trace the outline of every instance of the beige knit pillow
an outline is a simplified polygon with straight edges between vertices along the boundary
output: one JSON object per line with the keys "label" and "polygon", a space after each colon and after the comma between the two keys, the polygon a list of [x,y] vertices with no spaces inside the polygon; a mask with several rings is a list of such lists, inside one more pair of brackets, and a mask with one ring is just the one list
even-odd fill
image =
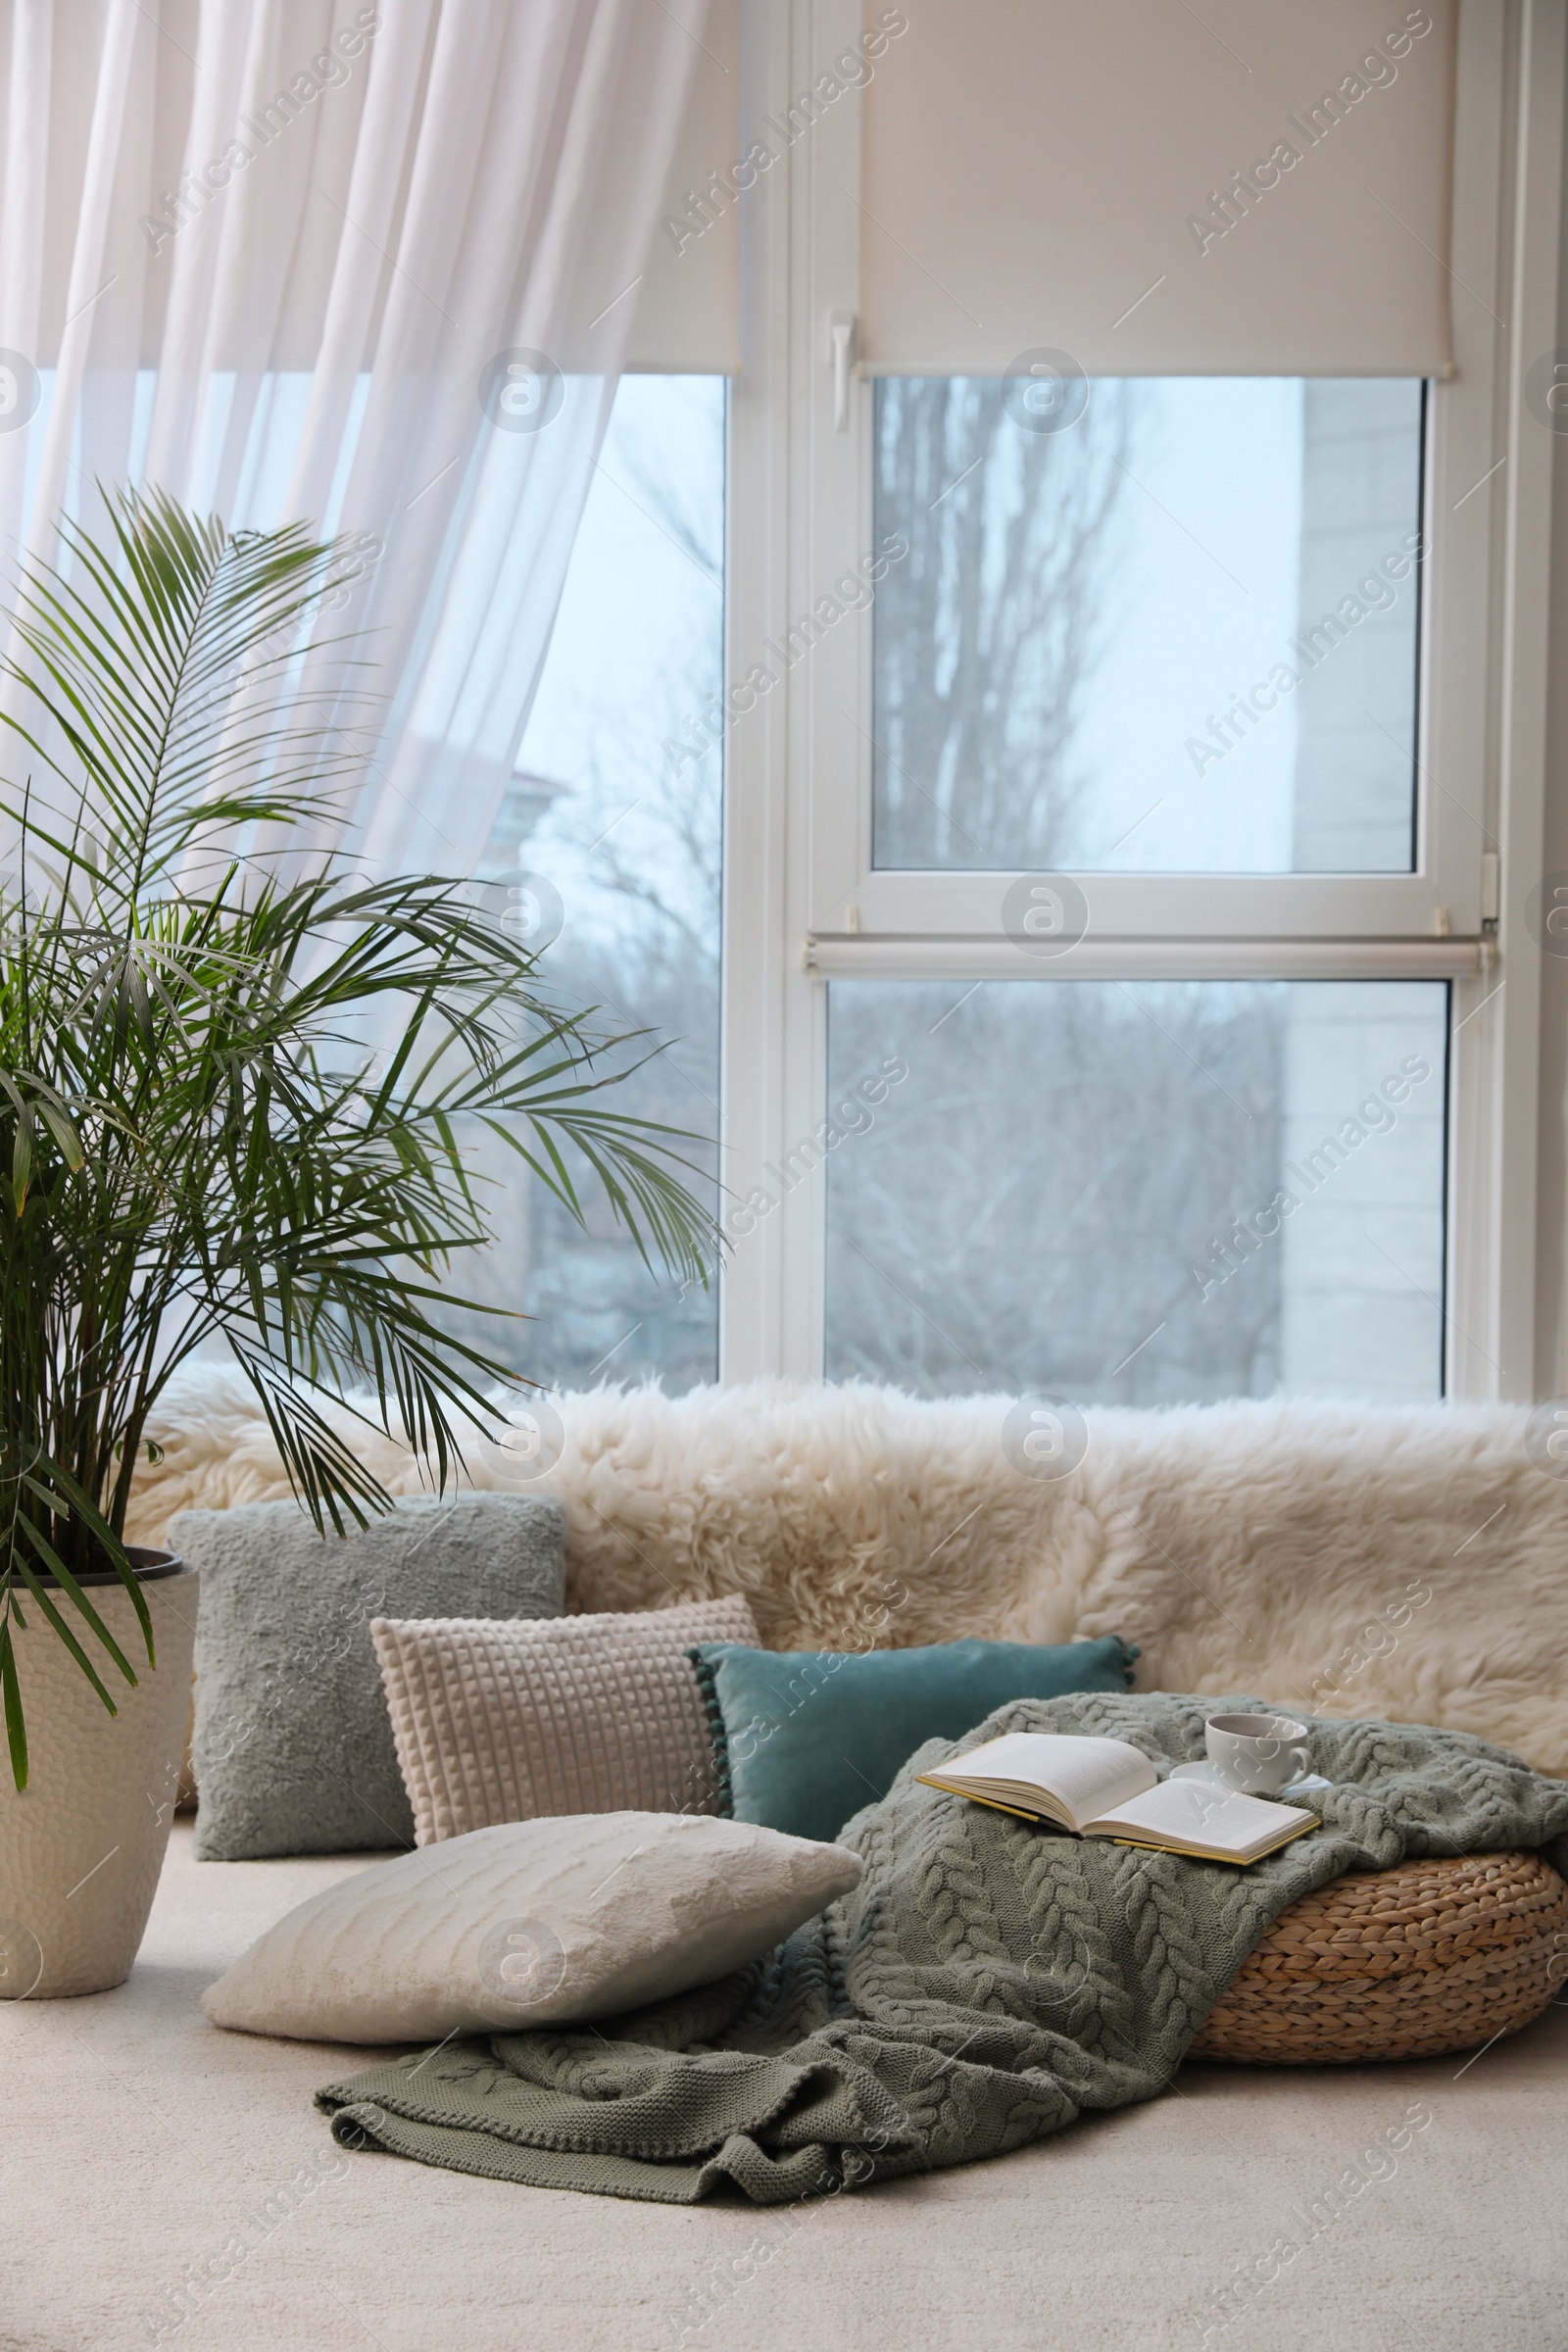
{"label": "beige knit pillow", "polygon": [[719,1798],[710,1736],[688,1647],[706,1642],[759,1642],[758,1631],[747,1601],[734,1596],[642,1613],[568,1616],[554,1620],[373,1620],[369,1621],[419,1846],[496,1824],[542,1817],[624,1811],[718,1814]]}
{"label": "beige knit pillow", "polygon": [[859,1882],[863,1865],[856,1853],[741,1822],[665,1813],[499,1824],[448,1845],[438,1865],[414,1852],[364,1868],[310,1896],[265,1932],[202,1996],[212,2023],[232,2031],[350,2044],[420,2043],[461,2034],[507,2033],[607,2017],[709,1984],[764,1953]]}

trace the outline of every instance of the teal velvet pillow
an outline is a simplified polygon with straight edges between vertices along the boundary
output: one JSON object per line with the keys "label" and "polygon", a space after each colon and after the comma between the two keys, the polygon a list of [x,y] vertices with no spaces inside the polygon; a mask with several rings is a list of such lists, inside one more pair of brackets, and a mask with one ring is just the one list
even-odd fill
{"label": "teal velvet pillow", "polygon": [[930,1738],[957,1739],[1010,1700],[1129,1689],[1138,1649],[1115,1636],[1053,1646],[976,1641],[862,1653],[779,1653],[729,1643],[698,1644],[691,1651],[712,1730],[722,1810],[734,1818],[815,1840],[831,1841],[850,1816],[886,1793],[902,1764]]}

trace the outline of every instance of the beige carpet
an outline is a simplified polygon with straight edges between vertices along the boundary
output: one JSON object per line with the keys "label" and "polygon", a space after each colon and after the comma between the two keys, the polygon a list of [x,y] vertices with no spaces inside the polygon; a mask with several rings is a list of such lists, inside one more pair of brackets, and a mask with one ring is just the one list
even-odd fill
{"label": "beige carpet", "polygon": [[[0,2005],[5,2225],[0,2233],[0,2345],[7,2352],[106,2352],[162,2341],[187,2352],[1114,2352],[1215,2344],[1243,2352],[1555,2352],[1568,2343],[1562,2215],[1568,2207],[1568,2005],[1477,2058],[1307,2075],[1191,2066],[1163,2100],[1089,2124],[1003,2161],[787,2211],[657,2208],[503,2185],[334,2148],[310,2094],[360,2054],[225,2034],[205,2023],[198,1992],[270,1919],[356,1864],[331,1860],[195,1865],[179,1823],[141,1959],[125,1986],[86,2000]],[[1212,2298],[1240,2267],[1276,2275],[1223,2327]],[[1385,2137],[1413,2106],[1430,2119],[1395,2153]],[[1281,2239],[1300,2250],[1281,2269]]]}

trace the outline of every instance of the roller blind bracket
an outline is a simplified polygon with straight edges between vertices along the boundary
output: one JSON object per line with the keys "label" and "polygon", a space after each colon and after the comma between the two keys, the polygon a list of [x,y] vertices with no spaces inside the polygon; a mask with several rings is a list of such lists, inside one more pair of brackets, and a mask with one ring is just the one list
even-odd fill
{"label": "roller blind bracket", "polygon": [[828,315],[829,338],[828,358],[834,372],[834,430],[847,433],[850,423],[850,385],[852,365],[855,359],[857,317],[851,310],[833,310]]}

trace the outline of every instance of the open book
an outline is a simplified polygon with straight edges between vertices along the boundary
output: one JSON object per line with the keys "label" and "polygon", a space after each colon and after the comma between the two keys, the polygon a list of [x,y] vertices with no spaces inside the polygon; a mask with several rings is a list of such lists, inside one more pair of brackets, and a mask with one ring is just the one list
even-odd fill
{"label": "open book", "polygon": [[1026,1818],[1047,1821],[1072,1834],[1238,1864],[1250,1863],[1317,1826],[1316,1817],[1305,1810],[1190,1781],[1160,1781],[1147,1758],[1129,1743],[1106,1737],[1014,1733],[982,1744],[944,1768],[918,1776],[925,1784]]}

